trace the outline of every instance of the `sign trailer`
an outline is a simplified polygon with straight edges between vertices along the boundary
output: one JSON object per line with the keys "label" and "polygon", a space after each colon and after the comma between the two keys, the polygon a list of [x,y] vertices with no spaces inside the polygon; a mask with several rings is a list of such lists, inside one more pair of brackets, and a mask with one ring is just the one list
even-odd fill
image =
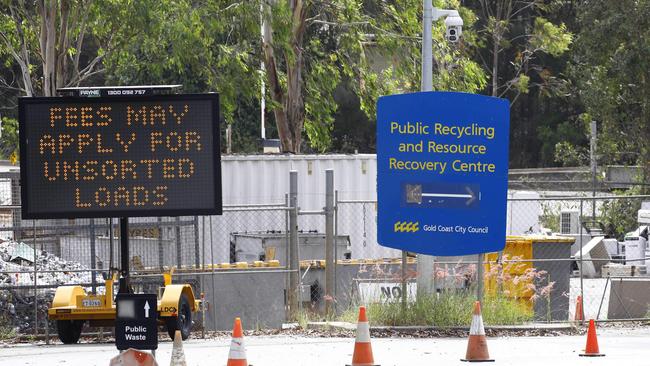
{"label": "sign trailer", "polygon": [[418,93],[380,97],[377,108],[378,224],[378,240],[381,245],[423,254],[446,256],[482,253],[502,250],[505,245],[506,213],[509,139],[509,102],[504,99],[464,93],[446,92],[422,92]]}
{"label": "sign trailer", "polygon": [[[219,215],[222,211],[219,118],[219,94],[162,94],[180,86],[170,86],[155,86],[68,88],[59,90],[65,97],[19,98],[19,110],[22,217],[26,219],[77,218],[107,218],[120,217],[120,239],[121,275],[116,303],[116,344],[118,348],[157,349],[157,321],[166,321],[169,329],[181,329],[189,335],[188,324],[191,314],[166,314],[164,307],[159,320],[157,295],[153,294],[134,295],[129,283],[129,217],[144,216]],[[175,285],[170,282],[164,285],[189,313],[198,307],[189,288],[190,296],[183,295],[188,285]],[[78,337],[69,336],[68,328],[60,328],[66,343],[76,343]],[[113,298],[107,298],[105,306],[110,316]],[[76,325],[63,319],[61,325]],[[149,235],[161,235],[153,231]]]}

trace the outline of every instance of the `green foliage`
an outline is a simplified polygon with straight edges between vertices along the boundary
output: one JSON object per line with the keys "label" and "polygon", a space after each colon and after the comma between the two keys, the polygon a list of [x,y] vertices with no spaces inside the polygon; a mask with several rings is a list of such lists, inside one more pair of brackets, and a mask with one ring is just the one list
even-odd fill
{"label": "green foliage", "polygon": [[19,144],[18,127],[18,123],[16,119],[6,117],[2,117],[2,136],[0,139],[0,159],[10,159],[13,154],[17,158],[19,155]]}
{"label": "green foliage", "polygon": [[[388,67],[381,68],[382,72],[376,80],[381,85],[371,84],[374,88],[374,95],[386,95],[397,91],[408,92],[420,91],[421,82],[421,62],[422,2],[418,0],[397,0],[393,2],[382,3],[376,16],[373,21],[373,26],[376,30],[376,48],[373,52],[373,62],[380,62],[383,57],[387,60]],[[434,7],[459,9],[464,22],[462,42],[458,45],[445,41],[445,26],[442,20],[434,22],[432,31],[433,41],[434,75],[433,84],[434,90],[443,90],[477,92],[486,86],[486,73],[472,58],[473,47],[477,46],[477,35],[473,27],[477,18],[473,11],[460,5],[458,1],[439,1],[434,1]],[[369,99],[373,102],[377,97]],[[367,105],[365,109],[373,109]]]}
{"label": "green foliage", "polygon": [[[421,27],[422,9],[420,0],[373,1],[337,0],[333,1],[314,1],[309,3],[308,19],[305,32],[301,35],[304,39],[302,53],[304,60],[303,78],[305,82],[303,93],[305,107],[304,128],[312,149],[319,152],[325,152],[332,146],[331,133],[335,126],[335,117],[341,105],[336,99],[337,90],[352,94],[353,100],[358,99],[360,108],[370,120],[375,118],[375,106],[378,96],[419,90],[421,69]],[[450,45],[444,39],[445,30],[443,21],[434,23],[434,57],[437,63],[434,84],[434,89],[476,92],[485,86],[485,74],[478,64],[471,60],[469,48]],[[283,59],[278,69],[283,91],[287,92],[286,78],[287,66],[295,62],[296,53],[292,47],[292,29],[296,25],[287,2],[277,2],[272,7],[273,46],[276,57]],[[464,39],[467,45],[472,45],[476,38],[471,29],[476,18],[470,10],[460,8],[466,24]],[[458,1],[437,1],[436,6],[459,7]],[[284,105],[275,104],[272,108],[284,108]],[[355,146],[355,149],[363,149],[367,146]]]}
{"label": "green foliage", "polygon": [[624,196],[639,194],[641,189],[637,187],[626,191],[614,191],[615,194],[622,196],[620,199],[616,199],[606,200],[602,203],[600,219],[608,232],[619,240],[623,240],[626,233],[633,230],[638,226],[637,219],[637,214],[641,206],[642,199],[625,198]]}
{"label": "green foliage", "polygon": [[517,78],[513,80],[514,89],[519,93],[526,94],[528,93],[530,81],[530,77],[524,74],[520,74]]}
{"label": "green foliage", "polygon": [[576,146],[572,144],[567,141],[560,141],[555,146],[555,161],[562,164],[564,166],[583,166],[589,163],[589,151],[584,147],[580,146]]}
{"label": "green foliage", "polygon": [[539,222],[542,227],[548,229],[555,233],[560,232],[560,214],[561,206],[554,205],[554,202],[545,202],[543,201],[539,204],[541,205],[542,213],[539,217]]}
{"label": "green foliage", "polygon": [[255,41],[259,34],[259,27],[249,15],[258,9],[253,2],[235,3],[223,0],[203,1],[199,7],[190,0],[170,1],[154,1],[143,16],[147,19],[147,31],[135,33],[130,42],[106,59],[107,79],[108,84],[128,85],[139,84],[183,84],[184,92],[219,92],[221,109],[226,123],[233,123],[236,110],[255,97],[259,89],[260,78],[258,73],[253,49],[259,46],[259,41]]}
{"label": "green foliage", "polygon": [[[451,44],[444,39],[445,28],[442,19],[433,23],[434,53],[434,89],[486,93],[493,66],[494,41],[497,45],[497,94],[512,100],[511,167],[585,164],[588,141],[580,114],[586,111],[599,125],[599,164],[642,164],[650,174],[650,131],[648,127],[650,90],[650,2],[633,0],[586,2],[531,0],[515,2],[507,0],[481,1],[434,0],[435,7],[459,9],[465,24],[461,43]],[[184,84],[184,92],[220,92],[222,120],[233,125],[234,152],[258,152],[260,87],[267,73],[260,72],[261,54],[259,1],[221,0],[82,0],[70,2],[72,16],[68,30],[69,40],[82,35],[83,43],[70,42],[56,51],[63,56],[63,86],[91,85]],[[307,0],[307,20],[300,48],[304,51],[301,94],[304,101],[304,132],[312,152],[374,152],[375,102],[380,95],[420,91],[422,14],[422,0]],[[28,93],[16,56],[23,40],[26,44],[31,84],[36,95],[44,94],[40,16],[34,3],[0,1],[0,112],[5,116],[16,117],[16,96]],[[298,61],[291,39],[294,22],[288,1],[278,1],[273,4],[272,25],[281,86],[286,89],[286,65]],[[18,149],[10,127],[5,128],[0,153],[5,158]],[[270,125],[273,121],[272,108],[283,108],[283,102],[274,103],[267,97]],[[82,77],[78,73],[97,58],[97,64]],[[512,11],[498,14],[494,11],[501,5],[513,6]],[[81,70],[74,70],[73,61],[78,57]]]}
{"label": "green foliage", "polygon": [[650,1],[621,0],[613,1],[581,2],[579,7],[578,18],[581,30],[576,39],[575,55],[571,70],[572,77],[576,80],[577,90],[588,112],[599,124],[599,156],[602,164],[639,164],[649,168],[650,154],[650,130],[647,125],[650,108],[647,102],[650,96]]}
{"label": "green foliage", "polygon": [[530,43],[533,48],[547,53],[553,56],[558,57],[568,50],[574,36],[569,32],[564,24],[556,25],[542,17],[537,17],[535,20],[533,34],[530,40]]}

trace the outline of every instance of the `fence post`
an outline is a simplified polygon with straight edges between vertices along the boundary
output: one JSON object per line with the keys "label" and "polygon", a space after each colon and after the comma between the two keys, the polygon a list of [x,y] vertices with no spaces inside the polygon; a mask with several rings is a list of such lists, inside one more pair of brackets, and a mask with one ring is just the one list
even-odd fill
{"label": "fence post", "polygon": [[407,287],[406,270],[408,262],[407,251],[402,251],[401,264],[401,301],[402,311],[406,311],[407,301]]}
{"label": "fence post", "polygon": [[38,309],[37,276],[38,278],[37,269],[37,258],[38,260],[36,245],[36,221],[32,219],[33,228],[32,226],[33,242],[33,250],[34,260],[33,264],[34,270],[34,282],[33,280],[34,286],[34,336],[38,336]]}
{"label": "fence post", "polygon": [[97,266],[96,265],[96,249],[95,226],[95,222],[94,218],[91,218],[89,227],[90,235],[90,253],[91,259],[90,263],[91,269],[91,282],[92,294],[96,294],[97,283],[96,282],[96,274],[95,270]]}
{"label": "fence post", "polygon": [[176,256],[177,268],[180,269],[182,268],[182,247],[181,243],[180,222],[180,217],[177,216],[175,219],[176,224],[175,227],[176,249]]}
{"label": "fence post", "polygon": [[590,160],[592,179],[592,221],[596,221],[596,197],[597,175],[597,154],[596,156],[597,148],[597,125],[596,121],[590,121]]}
{"label": "fence post", "polygon": [[[338,281],[337,280],[338,276],[337,271],[338,273],[338,257],[339,259],[338,250],[338,215],[338,203],[339,201],[338,196],[338,192],[339,191],[335,190],[334,195],[334,205],[333,209],[334,221],[334,256],[335,260],[334,265],[333,293],[334,298],[337,298]],[[335,313],[337,310],[337,303],[339,302],[334,302],[334,307]]]}
{"label": "fence post", "polygon": [[333,299],[334,275],[335,266],[334,249],[335,245],[334,234],[334,208],[334,169],[327,169],[326,173],[325,219],[325,254],[326,260],[325,275],[325,292],[327,298],[325,302],[325,311],[326,315],[331,315]]}
{"label": "fence post", "polygon": [[417,257],[417,298],[421,299],[432,294],[433,268],[433,257],[428,255],[418,254]]}
{"label": "fence post", "polygon": [[163,232],[162,219],[161,217],[157,217],[158,229],[158,262],[160,270],[163,271],[164,269],[164,258],[163,237]]}
{"label": "fence post", "polygon": [[[580,215],[579,217],[580,229],[579,257],[580,255],[579,264],[580,288],[580,295],[582,299],[583,304],[585,303],[583,287],[583,246],[583,226],[582,222],[583,218],[583,204],[584,200],[580,197]],[[584,325],[584,304],[582,308],[583,315],[581,318],[581,325]]]}
{"label": "fence post", "polygon": [[113,218],[108,218],[109,232],[108,231],[109,237],[109,252],[110,250],[109,257],[109,277],[112,277],[113,273],[112,272],[115,267],[114,256],[115,258],[114,241],[113,222]]}
{"label": "fence post", "polygon": [[195,267],[196,269],[200,268],[201,261],[200,258],[200,253],[199,232],[199,227],[198,216],[194,216],[194,226],[195,254]]}
{"label": "fence post", "polygon": [[296,318],[298,306],[299,277],[300,276],[299,269],[298,246],[298,172],[293,169],[290,173],[289,202],[290,206],[289,217],[289,253],[290,251],[289,260],[290,277],[289,284],[289,305],[291,318]]}
{"label": "fence post", "polygon": [[209,230],[210,252],[211,260],[210,260],[212,276],[211,274],[211,281],[212,299],[215,299],[214,303],[212,305],[212,313],[214,325],[215,332],[218,328],[217,319],[216,304],[216,300],[215,279],[215,264],[214,255],[213,230],[213,216],[209,216]]}
{"label": "fence post", "polygon": [[484,260],[485,254],[483,253],[479,253],[478,255],[477,266],[477,300],[482,303],[483,297],[483,285],[484,279],[483,281],[484,273]]}
{"label": "fence post", "polygon": [[[18,175],[11,177],[11,201],[13,205],[20,206],[21,202],[20,179]],[[20,210],[12,210],[12,225],[14,228],[13,234],[13,238],[16,242],[20,242],[21,240],[22,233],[20,229],[15,229],[22,227],[22,219]]]}

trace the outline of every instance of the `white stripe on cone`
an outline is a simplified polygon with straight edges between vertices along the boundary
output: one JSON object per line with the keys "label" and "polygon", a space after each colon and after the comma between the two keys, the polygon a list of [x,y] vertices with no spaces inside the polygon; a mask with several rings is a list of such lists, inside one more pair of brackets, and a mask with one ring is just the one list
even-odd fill
{"label": "white stripe on cone", "polygon": [[483,320],[481,315],[473,315],[470,331],[470,335],[485,335]]}
{"label": "white stripe on cone", "polygon": [[357,327],[356,342],[367,343],[371,342],[370,335],[370,330],[369,323],[367,322],[358,322]]}
{"label": "white stripe on cone", "polygon": [[231,343],[229,355],[229,359],[246,359],[246,353],[244,345],[243,338],[232,338]]}

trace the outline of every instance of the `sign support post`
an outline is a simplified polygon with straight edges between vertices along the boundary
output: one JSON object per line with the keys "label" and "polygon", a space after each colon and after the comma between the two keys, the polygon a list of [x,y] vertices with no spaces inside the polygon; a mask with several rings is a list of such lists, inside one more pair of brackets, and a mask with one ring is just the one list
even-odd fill
{"label": "sign support post", "polygon": [[129,226],[128,217],[121,217],[120,220],[120,243],[121,277],[119,280],[119,294],[131,293],[134,291],[130,288],[129,277],[129,260],[130,256],[129,251]]}
{"label": "sign support post", "polygon": [[[61,97],[41,97],[19,98],[21,213],[23,219],[110,218],[110,270],[113,266],[113,235],[112,218],[120,217],[120,268],[119,291],[115,298],[116,324],[116,344],[118,348],[156,349],[158,321],[157,294],[134,294],[130,281],[129,217],[218,215],[222,214],[219,118],[219,97],[217,93],[195,94],[171,94],[179,85],[70,88],[57,89]],[[90,252],[94,254],[94,235],[92,235]],[[96,286],[93,272],[93,294]],[[91,235],[95,231],[91,221]]]}
{"label": "sign support post", "polygon": [[[422,58],[422,74],[421,91],[432,91],[432,72],[433,57],[432,50],[432,33],[433,11],[432,0],[423,0],[423,35]],[[417,284],[417,298],[421,299],[432,294],[436,291],[433,278],[435,271],[434,257],[428,255],[418,254],[417,259],[416,270],[417,276],[416,280]]]}

